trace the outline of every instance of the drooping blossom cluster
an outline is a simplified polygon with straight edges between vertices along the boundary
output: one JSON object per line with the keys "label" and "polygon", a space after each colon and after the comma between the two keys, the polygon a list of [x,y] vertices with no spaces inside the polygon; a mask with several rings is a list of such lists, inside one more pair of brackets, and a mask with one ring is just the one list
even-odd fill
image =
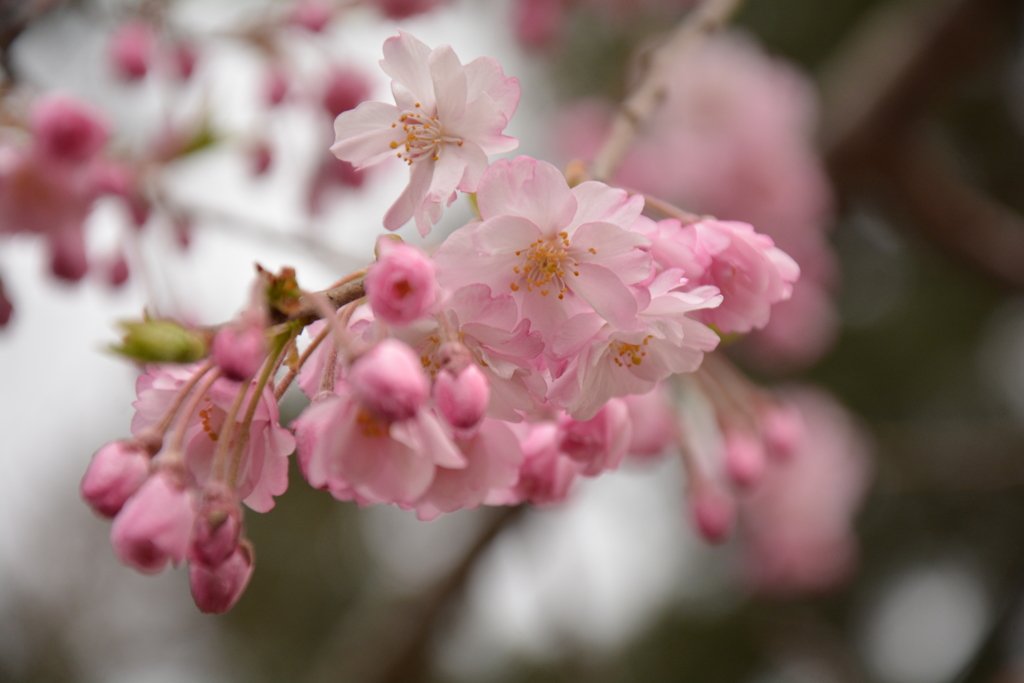
{"label": "drooping blossom cluster", "polygon": [[[404,32],[385,41],[382,67],[391,76],[396,105],[368,102],[338,110],[334,154],[363,168],[396,154],[410,166],[409,184],[383,220],[390,231],[412,219],[425,235],[459,191],[474,194],[475,220],[452,232],[431,255],[388,234],[378,239],[375,262],[322,294],[302,292],[292,271],[260,274],[251,304],[234,322],[197,332],[210,352],[184,365],[149,365],[138,383],[131,439],[100,448],[82,483],[82,494],[98,513],[115,518],[110,536],[121,561],[147,573],[187,560],[193,596],[202,610],[221,613],[237,601],[253,571],[253,548],[244,538],[240,504],[265,513],[287,486],[287,457],[293,452],[309,485],[359,505],[388,504],[415,511],[421,520],[482,505],[552,504],[567,498],[577,480],[617,469],[627,456],[651,457],[676,448],[686,464],[695,523],[707,539],[720,540],[733,528],[737,508],[774,467],[793,457],[803,432],[798,412],[754,386],[715,351],[722,335],[739,335],[766,327],[773,306],[790,298],[801,269],[772,240],[746,223],[705,218],[689,223],[645,216],[645,197],[592,180],[573,185],[551,164],[524,156],[489,163],[487,156],[516,146],[502,131],[519,102],[519,83],[488,57],[463,65],[448,45],[433,49]],[[310,403],[287,428],[279,423],[278,402],[294,380]],[[682,393],[711,407],[712,427],[699,427]],[[699,430],[717,437],[717,442],[694,444]]]}

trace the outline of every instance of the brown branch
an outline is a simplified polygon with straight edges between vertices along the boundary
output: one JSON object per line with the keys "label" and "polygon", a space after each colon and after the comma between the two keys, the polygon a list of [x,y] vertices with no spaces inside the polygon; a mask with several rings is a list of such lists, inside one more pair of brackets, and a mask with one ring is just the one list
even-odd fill
{"label": "brown branch", "polygon": [[698,7],[687,15],[668,38],[666,42],[653,53],[649,70],[637,88],[621,105],[619,112],[613,121],[609,135],[591,165],[591,177],[607,183],[615,172],[640,128],[653,113],[664,97],[669,69],[687,51],[697,46],[704,37],[723,26],[741,6],[743,0],[704,0]]}
{"label": "brown branch", "polygon": [[933,144],[924,141],[921,131],[933,109],[959,80],[1005,52],[1019,8],[1018,0],[960,0],[935,21],[922,20],[920,12],[903,8],[889,9],[859,32],[848,49],[824,71],[825,110],[824,137],[827,162],[835,183],[847,195],[865,194],[882,198],[926,237],[1000,281],[1016,288],[1024,285],[1024,219],[967,181]]}
{"label": "brown branch", "polygon": [[461,597],[477,563],[498,537],[521,517],[527,507],[521,505],[487,510],[490,516],[482,530],[454,567],[442,579],[409,602],[397,603],[393,599],[368,598],[347,616],[321,652],[311,673],[310,680],[336,683],[340,681],[388,683],[408,683],[426,679],[430,643],[446,609]]}
{"label": "brown branch", "polygon": [[[366,295],[363,279],[357,279],[314,294],[326,299],[335,310],[362,298]],[[322,307],[310,296],[303,296],[300,300],[300,306],[281,321],[298,321],[306,325],[322,317]]]}

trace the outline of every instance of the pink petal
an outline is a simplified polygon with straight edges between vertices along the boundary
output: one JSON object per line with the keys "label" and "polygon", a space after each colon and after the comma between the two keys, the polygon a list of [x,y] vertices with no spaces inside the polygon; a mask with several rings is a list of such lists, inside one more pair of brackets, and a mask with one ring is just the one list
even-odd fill
{"label": "pink petal", "polygon": [[381,68],[391,77],[407,90],[419,102],[425,110],[434,111],[436,104],[434,97],[434,90],[428,67],[431,51],[428,46],[410,34],[400,30],[399,35],[390,37],[385,42],[383,47],[384,59],[380,61]]}
{"label": "pink petal", "polygon": [[596,312],[619,329],[634,329],[638,326],[637,313],[638,307],[634,295],[616,274],[604,267],[588,263],[580,263],[577,267],[578,275],[569,281],[570,288],[590,304]]}
{"label": "pink petal", "polygon": [[441,122],[445,123],[459,119],[466,109],[467,99],[467,79],[460,61],[451,46],[443,45],[436,48],[430,53],[428,63],[429,72],[433,83],[433,88],[437,101],[437,115]]}
{"label": "pink petal", "polygon": [[354,109],[344,112],[337,117],[334,124],[336,142],[329,148],[338,158],[354,164],[359,169],[373,165],[396,153],[391,146],[391,142],[404,142],[406,133],[399,127],[391,127],[399,119],[399,111],[395,106],[380,102],[368,101],[362,103]]}

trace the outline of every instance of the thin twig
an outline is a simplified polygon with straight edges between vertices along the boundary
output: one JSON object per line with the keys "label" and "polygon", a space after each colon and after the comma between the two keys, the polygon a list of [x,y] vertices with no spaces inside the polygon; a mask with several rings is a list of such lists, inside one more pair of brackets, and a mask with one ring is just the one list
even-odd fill
{"label": "thin twig", "polygon": [[614,174],[643,123],[647,121],[663,98],[670,68],[685,52],[697,46],[704,37],[723,26],[742,5],[743,0],[705,0],[698,7],[686,16],[661,47],[653,54],[649,70],[637,88],[623,103],[613,123],[608,137],[591,165],[591,176],[597,180],[608,182]]}

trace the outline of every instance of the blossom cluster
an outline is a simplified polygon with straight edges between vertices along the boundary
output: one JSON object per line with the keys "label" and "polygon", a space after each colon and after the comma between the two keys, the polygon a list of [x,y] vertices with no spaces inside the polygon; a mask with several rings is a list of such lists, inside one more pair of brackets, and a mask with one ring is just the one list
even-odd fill
{"label": "blossom cluster", "polygon": [[[391,76],[396,105],[366,101],[337,115],[334,154],[362,169],[395,155],[409,165],[410,183],[383,219],[391,231],[412,220],[425,235],[459,192],[471,193],[477,215],[429,254],[390,235],[379,237],[375,262],[337,285],[359,290],[338,308],[325,293],[302,293],[291,273],[261,274],[252,304],[235,320],[210,332],[209,356],[187,365],[150,365],[139,379],[131,439],[110,444],[98,451],[82,482],[82,494],[98,513],[115,518],[110,535],[119,559],[145,573],[188,560],[193,596],[203,611],[224,612],[238,599],[253,571],[253,549],[243,535],[241,505],[268,512],[287,487],[288,457],[293,451],[307,483],[347,502],[397,505],[428,521],[443,513],[485,505],[552,504],[567,498],[576,480],[617,469],[627,455],[652,456],[677,448],[686,462],[695,524],[708,540],[721,540],[732,530],[740,498],[797,450],[803,427],[797,410],[755,387],[714,351],[722,340],[764,328],[774,305],[789,298],[801,270],[791,258],[748,224],[711,218],[655,220],[645,215],[645,197],[595,181],[571,183],[551,164],[525,156],[489,162],[488,155],[512,149],[518,142],[502,133],[519,101],[519,86],[492,58],[462,64],[449,46],[431,49],[408,33],[387,39],[381,66]],[[713,408],[717,446],[697,445],[692,433],[699,429],[676,393],[698,395]],[[310,402],[288,428],[280,424],[278,402],[294,380]],[[310,339],[300,355],[298,337],[304,328]]]}

